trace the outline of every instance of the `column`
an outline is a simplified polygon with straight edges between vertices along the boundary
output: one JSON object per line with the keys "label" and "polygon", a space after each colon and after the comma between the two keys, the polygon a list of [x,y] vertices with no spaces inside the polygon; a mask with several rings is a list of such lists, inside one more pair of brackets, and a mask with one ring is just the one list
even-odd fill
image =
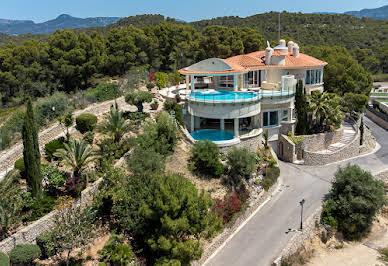
{"label": "column", "polygon": [[189,90],[190,88],[190,84],[189,86],[190,80],[190,76],[188,75],[185,76],[186,80],[186,90]]}
{"label": "column", "polygon": [[239,137],[239,118],[234,118],[234,136],[235,138]]}
{"label": "column", "polygon": [[195,84],[194,75],[191,75],[191,91],[194,92],[195,86]]}
{"label": "column", "polygon": [[238,89],[238,84],[237,86],[238,82],[237,84],[238,80],[238,77],[235,73],[233,76],[234,87],[233,85],[234,91],[237,91]]}
{"label": "column", "polygon": [[223,131],[225,130],[225,120],[224,119],[220,119],[220,130]]}
{"label": "column", "polygon": [[288,108],[288,121],[291,122],[293,118],[292,117],[293,108]]}
{"label": "column", "polygon": [[191,132],[195,131],[195,116],[193,115],[191,115],[191,123],[190,128]]}
{"label": "column", "polygon": [[201,118],[199,117],[195,117],[195,128],[200,129],[201,125]]}

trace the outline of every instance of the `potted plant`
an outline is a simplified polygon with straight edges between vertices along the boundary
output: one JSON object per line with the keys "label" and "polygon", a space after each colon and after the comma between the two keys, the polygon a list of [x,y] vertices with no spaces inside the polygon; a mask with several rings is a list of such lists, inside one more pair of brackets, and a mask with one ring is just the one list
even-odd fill
{"label": "potted plant", "polygon": [[158,101],[154,100],[151,104],[152,105],[150,105],[152,110],[157,110],[159,105]]}

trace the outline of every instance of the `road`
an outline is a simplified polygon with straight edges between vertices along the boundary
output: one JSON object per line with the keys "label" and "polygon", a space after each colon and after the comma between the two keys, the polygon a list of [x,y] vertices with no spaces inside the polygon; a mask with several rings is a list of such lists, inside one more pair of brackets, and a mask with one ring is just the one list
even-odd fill
{"label": "road", "polygon": [[370,171],[373,173],[377,173],[388,168],[388,132],[378,126],[365,117],[363,122],[370,128],[381,148],[375,153],[341,162],[323,166],[311,166],[295,165],[288,163],[280,162],[281,176],[283,183],[280,191],[253,217],[247,223],[216,255],[205,264],[208,265],[221,266],[234,265],[242,265],[246,266],[255,265],[261,265],[266,266],[270,265],[279,254],[291,237],[293,233],[285,233],[289,228],[294,229],[299,228],[300,222],[300,208],[299,201],[304,198],[306,202],[304,206],[304,217],[307,218],[320,206],[324,197],[328,192],[330,188],[330,182],[338,166],[345,166],[349,163],[358,165],[362,168]]}

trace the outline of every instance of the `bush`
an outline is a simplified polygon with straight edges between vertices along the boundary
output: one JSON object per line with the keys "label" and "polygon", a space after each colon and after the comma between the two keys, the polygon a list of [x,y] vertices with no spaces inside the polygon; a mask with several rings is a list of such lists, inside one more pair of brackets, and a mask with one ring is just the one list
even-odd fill
{"label": "bush", "polygon": [[159,89],[160,89],[166,86],[166,85],[168,81],[168,74],[161,72],[156,72],[154,76],[154,78],[155,82]]}
{"label": "bush", "polygon": [[158,100],[157,102],[156,100],[152,102],[150,106],[152,110],[157,110],[159,106]]}
{"label": "bush", "polygon": [[152,149],[144,149],[137,147],[131,155],[128,161],[128,168],[130,172],[134,175],[139,176],[147,176],[162,173],[165,167],[165,161],[163,155],[156,152]]}
{"label": "bush", "polygon": [[223,219],[223,223],[226,224],[228,223],[233,219],[234,215],[240,211],[242,207],[242,203],[239,198],[237,193],[233,192],[232,193],[225,195],[224,200],[218,199],[217,198],[215,202],[214,211]]}
{"label": "bush", "polygon": [[156,85],[152,83],[148,83],[146,86],[148,90],[150,90],[154,88],[155,86]]}
{"label": "bush", "polygon": [[179,122],[180,125],[183,125],[183,109],[182,105],[179,104],[175,102],[167,102],[167,100],[164,104],[164,109],[169,113],[171,113],[171,111],[174,111],[175,115],[175,119]]}
{"label": "bush", "polygon": [[120,97],[121,93],[118,85],[114,83],[101,83],[95,88],[90,88],[88,89],[86,94],[95,97],[95,99],[99,102],[101,102],[115,99],[119,97]]}
{"label": "bush", "polygon": [[20,244],[22,245],[17,245],[10,253],[10,259],[13,264],[32,265],[33,260],[37,259],[41,256],[41,252],[39,246],[31,244]]}
{"label": "bush", "polygon": [[0,265],[3,266],[9,266],[10,264],[10,260],[7,254],[0,252]]}
{"label": "bush", "polygon": [[337,229],[344,234],[345,238],[351,240],[357,240],[363,237],[369,232],[375,215],[385,203],[385,193],[383,183],[374,179],[370,172],[365,171],[356,165],[348,165],[347,167],[339,168],[335,174],[335,178],[332,182],[332,187],[329,194],[328,199],[323,205],[323,211],[321,215],[321,222],[333,225],[337,225]]}
{"label": "bush", "polygon": [[92,145],[94,141],[94,133],[92,132],[87,132],[83,137],[83,141],[86,143],[90,145]]}
{"label": "bush", "polygon": [[195,142],[191,151],[191,164],[190,166],[191,170],[200,172],[201,173],[213,177],[218,177],[224,172],[224,168],[220,160],[220,153],[218,148],[216,144],[210,141],[206,140],[207,141],[199,141]]}
{"label": "bush", "polygon": [[63,149],[65,140],[63,137],[59,137],[61,138],[55,139],[45,144],[44,149],[46,157],[47,160],[50,161],[57,159],[56,158],[53,154],[59,149]]}
{"label": "bush", "polygon": [[48,231],[50,232],[43,233],[36,237],[36,242],[40,249],[42,254],[41,257],[42,259],[46,259],[55,255],[56,255],[58,247],[57,247],[53,238],[54,238],[52,231]]}
{"label": "bush", "polygon": [[45,195],[43,195],[42,199],[34,199],[32,205],[31,204],[30,208],[32,211],[30,216],[25,218],[23,221],[26,222],[30,222],[35,221],[39,219],[47,214],[51,212],[56,204],[56,198],[51,196]]}
{"label": "bush", "polygon": [[12,138],[10,132],[9,133],[8,129],[1,127],[0,130],[0,150],[3,150],[9,147],[12,141]]}
{"label": "bush", "polygon": [[19,159],[15,161],[14,166],[14,168],[18,170],[22,173],[25,171],[24,158],[22,157],[20,158]]}
{"label": "bush", "polygon": [[46,183],[51,187],[62,187],[65,183],[66,180],[65,173],[64,173],[58,169],[58,168],[51,165],[43,165],[41,169],[42,176]]}
{"label": "bush", "polygon": [[37,102],[34,109],[35,113],[35,118],[37,122],[37,125],[41,126],[42,125],[47,125],[51,121],[63,115],[66,111],[68,107],[68,102],[69,97],[65,93],[61,92],[57,92],[51,96],[42,99]]}
{"label": "bush", "polygon": [[136,258],[136,257],[131,248],[131,246],[124,244],[124,240],[123,236],[117,235],[113,233],[112,234],[109,240],[99,252],[100,257],[100,261],[105,263],[109,263],[109,265],[130,265]]}
{"label": "bush", "polygon": [[244,179],[249,179],[253,173],[256,169],[256,154],[250,151],[246,148],[238,148],[234,147],[227,153],[227,163],[229,170],[230,175],[234,180],[234,185],[240,183],[241,179],[246,178]]}
{"label": "bush", "polygon": [[278,166],[273,166],[271,167],[267,167],[266,170],[265,176],[261,184],[264,189],[264,190],[268,191],[271,186],[275,183],[276,183],[278,176],[279,178],[280,172],[280,168],[276,167]]}
{"label": "bush", "polygon": [[77,115],[76,122],[76,129],[82,133],[83,134],[89,131],[93,131],[93,130],[97,123],[97,118],[94,114],[86,113],[78,116]]}

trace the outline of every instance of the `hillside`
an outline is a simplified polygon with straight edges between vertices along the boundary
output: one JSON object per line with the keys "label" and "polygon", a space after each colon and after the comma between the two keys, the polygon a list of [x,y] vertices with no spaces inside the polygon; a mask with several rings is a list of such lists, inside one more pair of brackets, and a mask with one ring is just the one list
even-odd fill
{"label": "hillside", "polygon": [[0,32],[5,33],[12,35],[25,34],[29,33],[34,34],[47,34],[52,33],[58,29],[66,29],[64,28],[72,29],[76,28],[99,27],[106,26],[119,20],[121,18],[115,17],[105,17],[83,18],[79,18],[73,17],[69,15],[64,14],[59,16],[55,19],[51,20],[41,23],[34,23],[33,21],[25,20],[14,20],[0,19]]}
{"label": "hillside", "polygon": [[386,5],[384,6],[379,8],[371,9],[364,9],[360,11],[353,11],[345,12],[345,14],[352,15],[353,15],[360,18],[363,17],[367,17],[371,18],[385,20],[383,19],[388,19],[388,5]]}

